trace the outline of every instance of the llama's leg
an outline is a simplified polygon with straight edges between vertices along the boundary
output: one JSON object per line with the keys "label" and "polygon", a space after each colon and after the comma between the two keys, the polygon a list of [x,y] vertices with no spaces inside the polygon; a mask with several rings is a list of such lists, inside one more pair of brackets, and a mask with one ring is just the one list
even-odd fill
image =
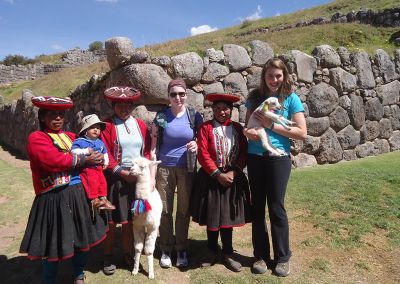
{"label": "llama's leg", "polygon": [[131,274],[135,275],[137,274],[139,270],[140,258],[142,250],[143,250],[145,237],[145,227],[141,226],[135,226],[134,224],[133,228],[134,234],[134,244],[135,252],[134,267]]}
{"label": "llama's leg", "polygon": [[145,242],[144,251],[145,255],[147,255],[148,263],[148,275],[149,279],[154,279],[154,271],[153,254],[154,252],[157,235],[158,228],[156,228],[152,226],[148,226],[147,229],[147,233]]}

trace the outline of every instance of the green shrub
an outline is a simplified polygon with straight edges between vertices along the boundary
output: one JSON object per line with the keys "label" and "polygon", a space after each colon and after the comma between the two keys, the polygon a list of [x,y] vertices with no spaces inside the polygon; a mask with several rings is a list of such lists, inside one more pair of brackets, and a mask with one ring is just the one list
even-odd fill
{"label": "green shrub", "polygon": [[89,51],[93,51],[91,52],[98,50],[102,50],[103,48],[103,42],[99,41],[95,41],[90,44],[89,45]]}
{"label": "green shrub", "polygon": [[21,55],[7,55],[2,62],[2,64],[9,66],[14,65],[24,65],[36,63],[34,59],[30,59]]}

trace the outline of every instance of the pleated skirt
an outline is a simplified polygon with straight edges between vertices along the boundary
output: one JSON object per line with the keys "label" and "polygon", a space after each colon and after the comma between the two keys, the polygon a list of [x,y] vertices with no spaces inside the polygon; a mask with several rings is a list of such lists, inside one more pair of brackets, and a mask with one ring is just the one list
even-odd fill
{"label": "pleated skirt", "polygon": [[217,180],[213,178],[209,175],[201,168],[196,175],[193,188],[191,194],[191,202],[190,207],[192,220],[200,225],[206,225],[209,230],[217,230],[221,228],[225,228],[242,226],[246,223],[251,222],[250,193],[247,177],[243,172],[237,172],[233,183],[230,188],[225,188],[220,185]]}
{"label": "pleated skirt", "polygon": [[76,251],[87,251],[92,247],[98,244],[105,239],[108,228],[107,218],[104,213],[95,212],[93,217],[90,205],[91,206],[86,196],[85,191],[81,183],[73,185],[57,188],[43,194],[37,195],[34,200],[30,213],[25,233],[20,248],[20,253],[27,253],[28,259],[41,259],[45,258],[51,261],[59,261],[67,259],[73,256]]}

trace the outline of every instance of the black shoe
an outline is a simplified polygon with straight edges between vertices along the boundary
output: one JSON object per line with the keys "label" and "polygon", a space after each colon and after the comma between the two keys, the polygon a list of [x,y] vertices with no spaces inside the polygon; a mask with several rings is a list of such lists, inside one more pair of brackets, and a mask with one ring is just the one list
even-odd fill
{"label": "black shoe", "polygon": [[116,267],[113,263],[112,265],[112,256],[110,255],[105,255],[104,258],[103,269],[103,273],[106,275],[111,275],[115,273]]}
{"label": "black shoe", "polygon": [[232,271],[236,272],[240,272],[242,267],[241,263],[233,259],[233,255],[231,254],[225,254],[223,258],[225,266]]}

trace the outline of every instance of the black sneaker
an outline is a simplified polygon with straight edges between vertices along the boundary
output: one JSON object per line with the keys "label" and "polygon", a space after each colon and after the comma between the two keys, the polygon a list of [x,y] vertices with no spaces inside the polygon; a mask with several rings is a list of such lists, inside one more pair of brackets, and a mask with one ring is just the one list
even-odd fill
{"label": "black sneaker", "polygon": [[266,262],[261,258],[259,258],[253,263],[252,268],[252,272],[255,274],[264,274],[268,269]]}

